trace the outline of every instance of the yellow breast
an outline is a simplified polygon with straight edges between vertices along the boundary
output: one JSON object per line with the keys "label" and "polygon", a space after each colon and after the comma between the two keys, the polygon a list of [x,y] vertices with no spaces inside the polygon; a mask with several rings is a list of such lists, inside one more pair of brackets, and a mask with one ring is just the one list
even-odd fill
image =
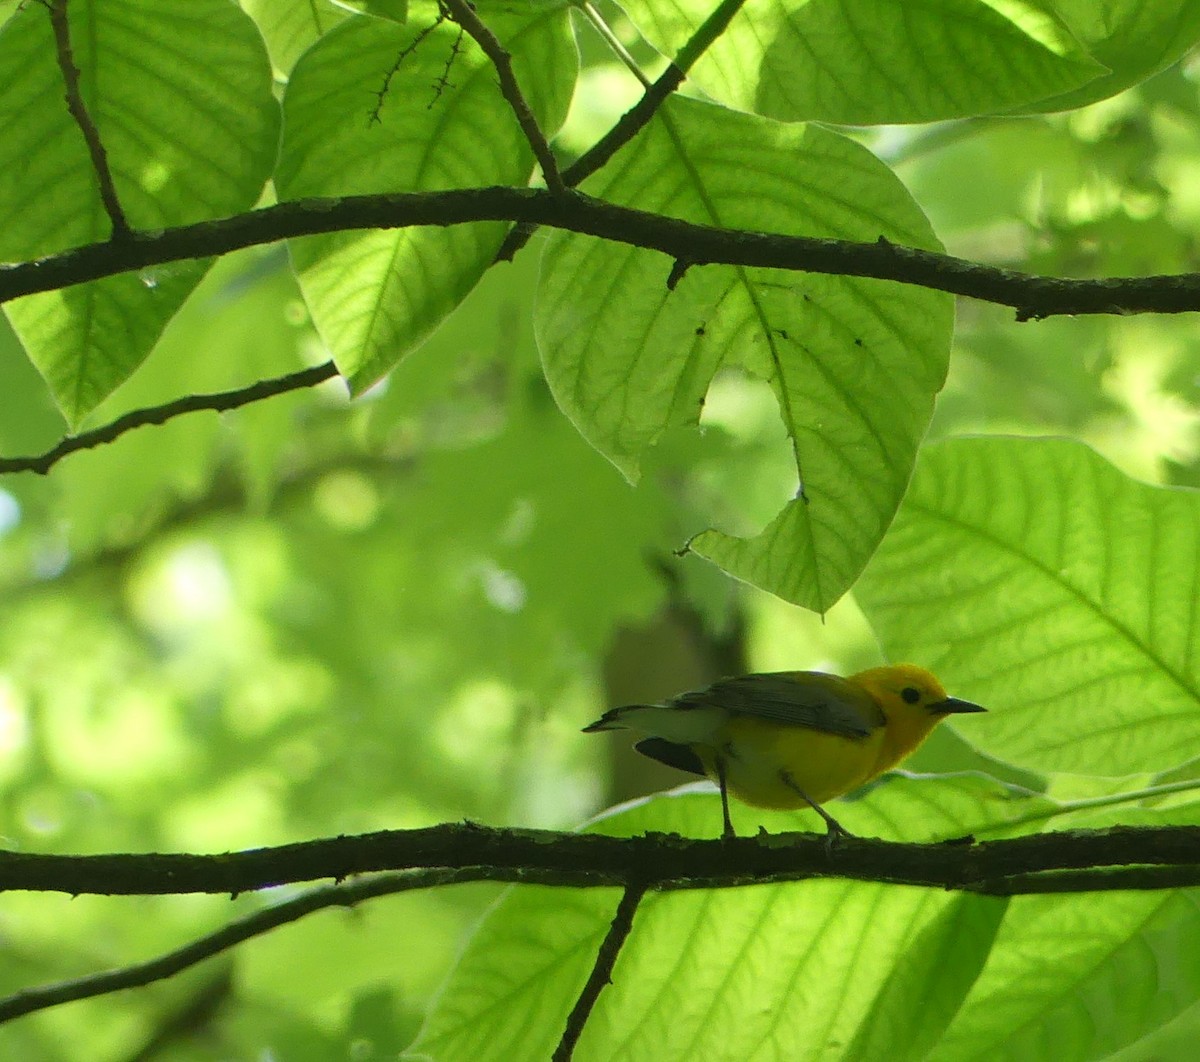
{"label": "yellow breast", "polygon": [[782,727],[772,721],[743,716],[731,718],[716,736],[714,749],[695,746],[710,776],[716,779],[715,758],[718,752],[724,760],[728,789],[743,802],[763,808],[792,809],[806,806],[805,800],[783,778],[785,771],[814,802],[821,803],[859,787],[876,774],[885,737],[882,726],[863,739],[853,739],[804,727]]}

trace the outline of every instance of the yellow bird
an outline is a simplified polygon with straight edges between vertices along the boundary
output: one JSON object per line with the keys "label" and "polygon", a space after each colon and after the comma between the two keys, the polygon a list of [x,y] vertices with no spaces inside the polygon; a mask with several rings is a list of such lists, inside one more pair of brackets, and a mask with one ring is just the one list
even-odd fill
{"label": "yellow bird", "polygon": [[913,664],[871,668],[846,678],[815,671],[762,673],[721,680],[702,690],[685,693],[657,705],[630,705],[611,709],[583,731],[628,729],[646,736],[634,746],[642,754],[678,769],[712,778],[721,789],[725,837],[735,836],[728,808],[728,791],[749,805],[777,809],[814,808],[826,822],[829,839],[848,832],[819,805],[862,785],[896,765],[917,749],[938,723],[950,714],[986,711],[976,704],[949,696],[935,675]]}

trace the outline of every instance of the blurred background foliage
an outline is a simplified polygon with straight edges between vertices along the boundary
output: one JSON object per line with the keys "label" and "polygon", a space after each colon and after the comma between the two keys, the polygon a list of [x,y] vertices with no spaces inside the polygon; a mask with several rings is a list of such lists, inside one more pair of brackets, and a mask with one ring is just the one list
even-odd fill
{"label": "blurred background foliage", "polygon": [[[577,731],[611,703],[672,693],[737,670],[809,667],[848,672],[881,659],[852,597],[819,618],[728,580],[702,561],[672,552],[703,527],[753,532],[776,512],[790,487],[787,443],[767,384],[731,373],[713,384],[702,429],[670,433],[634,489],[559,415],[540,375],[529,322],[541,235],[512,264],[494,267],[453,318],[379,386],[352,404],[337,381],[221,416],[193,414],[64,460],[48,477],[12,475],[0,483],[0,801],[6,847],[52,852],[218,850],[467,818],[491,824],[572,828],[607,805],[680,781],[682,777]],[[972,120],[859,134],[902,177],[953,254],[1033,271],[1084,276],[1200,269],[1200,105],[1195,68],[1184,64],[1110,100],[1064,116]],[[0,1029],[0,1055],[13,1059],[98,1059],[388,1059],[408,1043],[471,925],[499,890],[475,885],[415,893],[306,919],[154,988],[53,1010]],[[965,433],[1067,434],[1085,440],[1125,471],[1148,482],[1200,485],[1200,338],[1182,318],[1069,318],[1015,326],[1010,310],[965,302],[930,438]],[[89,419],[89,425],[185,393],[234,387],[326,360],[279,247],[234,253],[212,269],[138,373]],[[7,894],[1,915],[0,992],[148,957],[289,891],[264,896],[112,900]],[[7,326],[0,334],[0,453],[40,452],[66,428]],[[631,78],[585,37],[583,78],[561,146],[584,148],[637,93]],[[911,762],[916,770],[980,766],[981,758],[944,729]],[[1000,777],[1030,778],[989,762]]]}

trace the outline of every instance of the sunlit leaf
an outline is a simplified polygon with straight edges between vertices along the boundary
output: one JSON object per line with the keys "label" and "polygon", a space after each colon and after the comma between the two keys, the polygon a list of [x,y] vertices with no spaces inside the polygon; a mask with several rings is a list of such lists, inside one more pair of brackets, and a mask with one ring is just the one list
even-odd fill
{"label": "sunlit leaf", "polygon": [[[711,530],[692,540],[691,548],[737,576],[814,610],[826,611],[848,587],[876,546],[898,503],[947,366],[952,301],[943,294],[876,281],[709,265],[690,269],[673,289],[666,283],[672,263],[658,253],[561,233],[548,241],[536,321],[547,377],[561,406],[587,438],[631,478],[636,477],[643,452],[670,426],[697,422],[711,378],[721,368],[741,368],[770,382],[792,445],[801,497],[791,501],[762,534],[745,540]],[[789,126],[684,99],[670,101],[656,122],[586,187],[603,199],[706,224],[798,234],[938,246],[923,216],[891,173],[857,143],[817,127]]]}
{"label": "sunlit leaf", "polygon": [[972,730],[971,739],[989,754],[1037,769],[1113,775],[1158,771],[1200,756],[1200,660],[1194,650],[1200,638],[1197,584],[1200,576],[1200,491],[1152,487],[1128,479],[1086,446],[1068,440],[997,438],[953,439],[926,449],[898,517],[855,592],[891,659],[911,659],[933,668],[951,689],[990,707],[986,722]]}
{"label": "sunlit leaf", "polygon": [[[227,0],[196,0],[184,6],[168,0],[73,0],[69,7],[74,60],[82,72],[81,93],[107,153],[119,200],[132,227],[152,230],[225,215],[250,207],[259,195],[275,157],[278,111],[270,90],[270,71],[261,37],[248,17]],[[29,3],[0,30],[0,209],[0,260],[20,260],[107,238],[111,232],[85,142],[63,103],[63,82],[45,6]],[[182,262],[9,302],[4,309],[67,419],[75,425],[144,360],[164,327],[208,268],[205,262]]]}
{"label": "sunlit leaf", "polygon": [[[1200,994],[1200,968],[1193,959],[1200,946],[1200,909],[1194,889],[1141,892],[1110,892],[1079,896],[1028,896],[1014,898],[994,940],[988,960],[944,1038],[924,1057],[931,1062],[1023,1062],[1034,1057],[1076,1062],[1108,1057],[1186,1013]],[[1116,821],[1146,825],[1197,823],[1197,804],[1162,814],[1114,809],[1072,821],[1081,828],[1106,826]],[[1135,1057],[1167,1059],[1176,1056],[1149,1052]]]}
{"label": "sunlit leaf", "polygon": [[1077,108],[1111,96],[1149,77],[1180,59],[1200,40],[1200,6],[1190,0],[1053,0],[1053,7],[1094,58],[1110,70],[1077,90],[1038,101],[1026,110],[1044,112]]}
{"label": "sunlit leaf", "polygon": [[[295,67],[284,100],[285,128],[276,183],[281,200],[327,195],[430,191],[472,186],[525,184],[533,169],[533,154],[497,84],[495,70],[473,41],[428,5],[414,6],[407,26],[372,18],[351,18],[312,47]],[[473,287],[492,259],[506,228],[501,222],[448,228],[344,233],[293,241],[290,251],[317,328],[356,392],[368,387],[425,338]],[[564,119],[574,82],[577,58],[565,9],[548,7],[488,17],[490,26],[512,54],[516,75],[545,133],[552,133]]]}
{"label": "sunlit leaf", "polygon": [[263,35],[275,67],[283,75],[287,75],[305,50],[347,17],[347,11],[333,0],[244,0],[242,5],[255,21]]}
{"label": "sunlit leaf", "polygon": [[408,10],[407,0],[332,0],[335,4],[347,10],[358,13],[371,15],[402,23],[407,20]]}
{"label": "sunlit leaf", "polygon": [[[786,120],[819,120],[851,124],[919,122],[1013,110],[1038,99],[1074,89],[1105,73],[1105,67],[1091,59],[1049,7],[1038,0],[927,0],[921,3],[899,3],[894,0],[767,0],[746,5],[697,65],[693,77],[709,94],[735,107]],[[715,6],[711,0],[625,0],[622,5],[653,45],[674,56]]]}

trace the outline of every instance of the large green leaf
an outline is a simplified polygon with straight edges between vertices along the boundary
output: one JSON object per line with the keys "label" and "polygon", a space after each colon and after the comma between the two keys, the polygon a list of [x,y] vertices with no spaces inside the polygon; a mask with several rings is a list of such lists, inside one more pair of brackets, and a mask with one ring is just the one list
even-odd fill
{"label": "large green leaf", "polygon": [[[271,95],[270,70],[262,40],[250,19],[228,0],[194,0],[184,6],[168,0],[73,0],[69,7],[74,61],[81,71],[81,94],[105,147],[118,196],[134,228],[157,229],[229,214],[250,207],[260,194],[276,152],[278,109]],[[50,23],[43,5],[27,4],[0,33],[0,260],[20,260],[107,238],[111,232],[83,136],[66,109]],[[10,302],[5,308],[30,357],[42,372],[67,419],[76,424],[141,363],[176,310],[205,272],[205,262],[182,262],[138,276],[124,275]]]}
{"label": "large green leaf", "polygon": [[[448,21],[438,22],[433,6],[413,4],[407,26],[368,17],[353,17],[321,39],[296,65],[284,99],[285,128],[276,183],[281,200],[330,195],[430,191],[472,186],[525,184],[533,169],[533,154],[498,86],[495,70],[477,46]],[[506,229],[501,222],[450,228],[344,233],[292,241],[291,250],[304,294],[321,335],[357,392],[374,383],[431,332],[470,290],[491,261]],[[577,59],[566,10],[558,4],[487,16],[489,25],[512,55],[516,76],[544,132],[551,134],[563,122],[575,79]]]}
{"label": "large green leaf", "polygon": [[[896,0],[760,0],[748,3],[696,66],[694,80],[713,96],[733,106],[781,119],[812,119],[852,124],[922,122],[1006,111],[1077,88],[1105,73],[1105,68],[1087,56],[1066,27],[1042,0],[924,0],[920,3],[901,3]],[[652,44],[673,56],[714,8],[713,0],[624,0],[623,6]]]}
{"label": "large green leaf", "polygon": [[[947,365],[953,306],[948,295],[877,281],[720,266],[691,268],[672,290],[666,283],[671,263],[658,253],[561,233],[548,241],[540,288],[536,327],[547,377],[562,408],[591,442],[634,480],[642,454],[669,426],[697,422],[710,381],[719,368],[741,368],[770,382],[791,441],[802,498],[791,501],[760,536],[743,540],[711,530],[693,540],[691,547],[730,572],[799,604],[823,612],[844,593],[875,548],[899,502]],[[600,198],[697,222],[785,233],[939,246],[922,214],[890,171],[857,143],[817,127],[788,126],[687,99],[675,99],[643,134],[585,187]]]}
{"label": "large green leaf", "polygon": [[[1200,995],[1200,908],[1196,889],[1137,892],[1111,892],[1080,896],[1027,896],[1013,899],[983,969],[946,1034],[925,1057],[930,1062],[1026,1062],[1035,1058],[1058,1062],[1088,1062],[1134,1044],[1186,1014]],[[1199,807],[1193,804],[1168,813],[1114,809],[1072,821],[1072,826],[1100,828],[1117,820],[1133,825],[1196,824]],[[1133,1057],[1144,1060],[1191,1057],[1133,1051]]]}
{"label": "large green leaf", "polygon": [[1178,60],[1200,40],[1200,6],[1193,0],[1054,0],[1054,7],[1075,35],[1088,49],[1092,56],[1109,68],[1109,72],[1074,91],[1039,101],[1025,109],[1038,112],[1072,109],[1107,98],[1165,68]]}
{"label": "large green leaf", "polygon": [[274,65],[281,74],[286,76],[304,51],[348,16],[349,12],[332,0],[242,0],[242,6],[254,19],[264,37]]}
{"label": "large green leaf", "polygon": [[1200,719],[1200,592],[1200,491],[1152,487],[1129,480],[1083,444],[1058,439],[974,438],[950,440],[927,449],[892,528],[855,591],[890,658],[915,660],[935,669],[948,686],[993,710],[971,736],[987,753],[1034,769],[1117,775],[1164,770],[1200,755],[1196,737]]}

